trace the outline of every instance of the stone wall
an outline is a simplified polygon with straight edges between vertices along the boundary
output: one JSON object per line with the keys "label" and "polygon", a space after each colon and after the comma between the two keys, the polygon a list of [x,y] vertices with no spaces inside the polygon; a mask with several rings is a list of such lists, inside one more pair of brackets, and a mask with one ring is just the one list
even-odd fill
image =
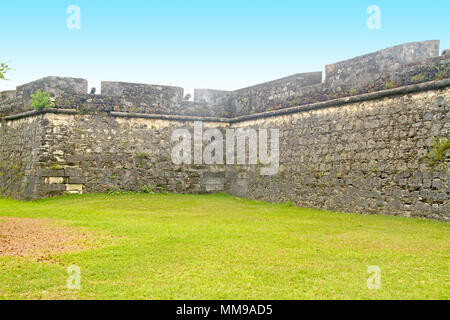
{"label": "stone wall", "polygon": [[259,113],[278,108],[294,97],[297,97],[304,87],[315,85],[321,86],[322,80],[322,72],[314,72],[310,73],[295,74],[287,77],[264,83],[234,91],[226,91],[207,89],[196,89],[194,97],[196,102],[206,104],[212,106],[216,110],[218,115],[228,117],[233,117],[242,115]]}
{"label": "stone wall", "polygon": [[367,93],[378,92],[390,89],[436,80],[440,80],[450,78],[450,56],[441,56],[403,65],[399,68],[393,68],[377,75],[373,75],[375,80],[367,82],[362,81],[356,85],[342,83],[338,86],[325,82],[321,84],[304,87],[297,90],[298,91],[283,104],[273,109],[277,110],[324,101],[359,95]]}
{"label": "stone wall", "polygon": [[231,91],[218,90],[210,89],[195,89],[194,92],[194,101],[200,103],[208,104],[209,105],[218,106],[227,104],[229,98],[232,93]]}
{"label": "stone wall", "polygon": [[396,87],[404,86],[409,84],[425,82],[435,80],[441,80],[450,77],[450,55],[445,56],[440,56],[404,65],[400,68],[385,72],[383,77],[379,80],[391,80]]}
{"label": "stone wall", "polygon": [[420,61],[439,56],[439,49],[440,41],[428,41],[408,43],[392,47],[369,54],[358,57],[326,66],[326,78],[325,83],[328,88],[336,88],[342,86],[360,86],[376,80],[385,72],[401,68],[405,64]]}
{"label": "stone wall", "polygon": [[[104,82],[102,95],[87,95],[87,81],[82,79],[48,77],[3,93],[0,99],[0,195],[24,199],[32,199],[68,193],[91,193],[115,190],[196,193],[225,191],[234,195],[273,202],[291,202],[299,206],[349,212],[378,213],[449,220],[449,151],[442,156],[438,165],[429,163],[427,157],[437,138],[450,138],[450,61],[448,56],[434,57],[437,43],[432,41],[399,46],[341,63],[328,70],[328,82],[321,83],[321,73],[299,74],[264,84],[231,92],[206,89],[196,90],[195,101],[183,101],[183,88]],[[174,165],[171,158],[172,147],[171,134],[176,129],[185,128],[192,131],[194,121],[203,121],[204,125],[224,131],[227,127],[260,129],[271,128],[280,130],[280,172],[273,176],[260,176],[259,166],[219,165]],[[50,92],[55,100],[56,108],[30,112],[29,97],[38,89]],[[368,70],[368,76],[361,80],[362,73],[370,64],[373,60],[378,67]],[[357,85],[351,85],[357,78],[362,81]]]}
{"label": "stone wall", "polygon": [[[171,140],[172,131],[178,128],[193,129],[193,122],[108,116],[104,114],[78,114],[67,109],[64,113],[49,113],[5,122],[2,126],[0,140],[8,143],[1,145],[2,175],[1,180],[3,188],[1,194],[23,199],[38,198],[69,193],[96,193],[116,190],[191,193],[199,193],[224,191],[225,179],[225,166],[187,165],[174,165],[171,158],[171,151],[174,144]],[[223,123],[205,122],[205,127],[223,127]],[[33,184],[26,188],[26,179],[33,180]]]}
{"label": "stone wall", "polygon": [[246,114],[250,114],[259,113],[273,109],[275,109],[297,94],[299,90],[304,87],[316,84],[320,84],[322,81],[322,72],[314,72],[312,73],[296,74],[288,77],[250,87],[234,91],[230,102],[234,110],[234,116],[238,116]]}
{"label": "stone wall", "polygon": [[63,95],[71,95],[86,94],[88,89],[88,82],[84,79],[61,77],[47,77],[22,85],[17,87],[15,91],[0,92],[0,116],[15,114],[32,110],[32,107],[30,103],[31,95],[36,93],[39,90],[50,93],[54,97],[59,97]]}
{"label": "stone wall", "polygon": [[86,94],[88,89],[88,84],[87,80],[83,79],[72,78],[56,77],[48,77],[20,86],[16,87],[16,103],[22,106],[24,110],[28,110],[31,108],[30,101],[31,95],[36,93],[37,90],[41,90],[49,93],[53,96],[58,96],[64,93],[67,94]]}
{"label": "stone wall", "polygon": [[228,117],[234,117],[262,113],[268,111],[288,108],[295,105],[306,104],[388,89],[396,87],[450,77],[450,57],[439,57],[439,47],[440,41],[423,41],[403,44],[351,59],[326,66],[326,79],[322,83],[322,72],[297,74],[281,79],[234,91],[224,91],[207,89],[195,90],[196,101],[210,105],[217,109],[217,114]]}
{"label": "stone wall", "polygon": [[232,127],[249,128],[278,128],[280,132],[280,174],[272,177],[260,176],[257,166],[244,166],[227,172],[227,188],[232,195],[272,202],[291,202],[297,206],[349,212],[375,213],[450,220],[449,151],[435,168],[429,165],[427,156],[437,138],[450,138],[450,87],[442,89],[395,95],[394,96],[318,108],[311,107],[291,114],[267,116],[235,122]]}
{"label": "stone wall", "polygon": [[102,95],[119,98],[121,100],[121,104],[128,106],[129,112],[142,113],[169,114],[173,114],[174,112],[173,107],[179,105],[183,100],[184,89],[177,87],[157,85],[138,84],[118,82],[102,82]]}
{"label": "stone wall", "polygon": [[0,125],[0,194],[4,196],[23,199],[31,199],[35,193],[36,186],[39,182],[37,179],[40,159],[39,154],[42,139],[45,135],[45,129],[43,126],[43,116],[37,116],[35,117],[29,117],[8,122],[2,121]]}
{"label": "stone wall", "polygon": [[15,89],[10,91],[6,91],[0,92],[0,115],[3,114],[12,114],[14,108],[16,104],[16,93]]}
{"label": "stone wall", "polygon": [[55,102],[57,109],[71,109],[83,112],[95,112],[99,111],[110,112],[121,112],[150,114],[173,115],[208,116],[215,116],[220,117],[224,116],[224,107],[197,101],[183,101],[183,95],[184,89],[176,87],[114,82],[102,82],[102,94],[87,94],[87,80],[71,78],[49,77],[17,87],[16,91],[5,91],[0,93],[0,117],[12,115],[32,110],[30,103],[31,95],[38,90],[49,92]]}
{"label": "stone wall", "polygon": [[[448,80],[440,83],[400,88],[390,92],[339,100],[286,110],[226,120],[191,119],[166,115],[160,119],[122,113],[86,112],[57,109],[5,119],[1,125],[1,194],[23,199],[43,197],[68,193],[89,193],[122,190],[136,191],[145,190],[193,193],[226,191],[237,196],[273,202],[290,202],[299,206],[349,212],[378,213],[449,220],[449,152],[438,166],[432,168],[426,158],[437,138],[449,137],[450,89]],[[280,172],[273,176],[260,176],[259,166],[219,165],[174,165],[171,158],[172,147],[171,134],[176,128],[185,128],[192,131],[193,120],[203,120],[205,126],[224,130],[231,125],[235,128],[276,128],[280,130]]]}
{"label": "stone wall", "polygon": [[260,113],[287,108],[297,105],[307,104],[393,88],[410,84],[442,79],[450,77],[450,56],[439,57],[439,41],[426,41],[404,44],[352,59],[326,66],[326,80],[322,84],[322,72],[317,72],[298,74],[234,91],[226,91],[207,89],[196,89],[194,101],[183,101],[183,88],[168,86],[115,82],[102,82],[102,95],[87,95],[87,80],[72,78],[49,77],[17,87],[16,92],[4,92],[0,98],[0,117],[31,110],[30,96],[39,89],[50,93],[56,100],[57,108],[81,110],[151,114],[225,117],[229,118]]}

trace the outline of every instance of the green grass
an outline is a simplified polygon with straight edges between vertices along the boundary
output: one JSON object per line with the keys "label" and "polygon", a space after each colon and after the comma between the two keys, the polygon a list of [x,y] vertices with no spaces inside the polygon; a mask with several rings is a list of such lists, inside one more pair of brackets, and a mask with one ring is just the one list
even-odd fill
{"label": "green grass", "polygon": [[[65,254],[58,257],[58,264],[34,262],[31,258],[0,257],[0,298],[5,299],[430,299],[449,299],[449,225],[445,223],[396,217],[343,214],[298,208],[286,205],[274,205],[235,198],[225,195],[163,195],[125,194],[120,196],[100,195],[71,196],[28,202],[0,199],[0,216],[55,219],[65,224],[84,228],[108,236],[103,247],[75,254]],[[67,266],[77,264],[82,270],[81,291],[71,291],[66,288]],[[380,266],[382,274],[382,289],[373,291],[367,288],[367,268],[372,265]]]}

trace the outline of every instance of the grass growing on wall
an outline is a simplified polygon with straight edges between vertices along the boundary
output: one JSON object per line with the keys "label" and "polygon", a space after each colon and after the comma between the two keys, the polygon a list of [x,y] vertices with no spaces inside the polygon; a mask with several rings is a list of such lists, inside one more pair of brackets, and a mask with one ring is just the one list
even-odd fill
{"label": "grass growing on wall", "polygon": [[[31,258],[0,257],[0,299],[32,298],[37,299],[277,299],[450,299],[448,259],[450,227],[446,223],[395,217],[342,214],[243,200],[224,195],[170,195],[126,194],[117,196],[101,195],[72,196],[28,202],[0,199],[0,216],[51,219],[68,225],[86,229],[110,238],[105,246],[78,253],[64,254],[53,258],[54,263],[36,261]],[[81,267],[81,291],[72,291],[66,288],[67,275],[66,270],[71,264]],[[369,266],[378,266],[381,270],[381,290],[368,290],[367,283]]]}
{"label": "grass growing on wall", "polygon": [[429,164],[434,168],[435,168],[440,164],[444,165],[446,158],[448,151],[449,153],[450,147],[450,140],[449,138],[445,138],[439,139],[440,138],[436,139],[427,157]]}

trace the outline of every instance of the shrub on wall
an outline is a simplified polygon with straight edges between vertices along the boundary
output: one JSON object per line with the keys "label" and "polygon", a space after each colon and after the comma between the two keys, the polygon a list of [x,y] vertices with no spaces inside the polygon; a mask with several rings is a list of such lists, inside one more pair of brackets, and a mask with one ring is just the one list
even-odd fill
{"label": "shrub on wall", "polygon": [[442,80],[447,78],[450,77],[450,71],[449,67],[443,65],[439,65],[441,66],[436,67],[436,75],[435,75],[437,80]]}
{"label": "shrub on wall", "polygon": [[40,111],[46,108],[54,107],[54,103],[52,103],[50,94],[48,92],[44,92],[40,90],[38,90],[34,96],[32,93],[30,103],[35,110]]}
{"label": "shrub on wall", "polygon": [[12,70],[8,65],[4,63],[0,63],[0,79],[5,80],[7,80],[5,76],[5,75],[7,72]]}
{"label": "shrub on wall", "polygon": [[443,139],[436,139],[436,140],[431,149],[428,155],[428,161],[430,165],[434,168],[438,166],[439,164],[444,163],[448,152],[449,152],[450,148],[450,139],[446,138],[441,138]]}

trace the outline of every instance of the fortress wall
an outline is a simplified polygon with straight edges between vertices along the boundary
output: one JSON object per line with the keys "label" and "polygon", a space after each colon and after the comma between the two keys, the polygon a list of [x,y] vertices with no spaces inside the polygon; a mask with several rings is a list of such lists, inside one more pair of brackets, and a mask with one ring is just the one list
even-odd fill
{"label": "fortress wall", "polygon": [[[300,74],[232,92],[204,89],[196,90],[195,101],[183,101],[183,88],[108,82],[102,82],[103,95],[87,95],[87,81],[82,79],[49,77],[18,87],[16,91],[3,91],[0,100],[0,195],[24,199],[32,199],[67,193],[87,193],[117,190],[139,191],[143,186],[146,190],[194,193],[225,191],[237,196],[274,202],[291,202],[299,206],[349,212],[378,213],[449,220],[449,152],[442,156],[438,164],[431,165],[427,156],[438,138],[450,138],[450,91],[450,56],[435,57],[439,48],[439,41],[427,41],[394,47],[327,67],[327,80],[322,84],[321,73]],[[185,128],[192,132],[193,121],[203,121],[205,125],[224,131],[228,126],[258,129],[275,128],[280,130],[281,169],[278,175],[266,177],[259,174],[259,166],[217,165],[174,165],[171,158],[172,147],[171,134],[176,128]],[[39,112],[30,111],[29,98],[39,89],[52,93],[57,107]]]}
{"label": "fortress wall", "polygon": [[196,89],[194,95],[196,103],[197,102],[209,105],[216,110],[216,114],[227,117],[233,117],[242,115],[259,113],[278,108],[294,97],[305,94],[304,88],[313,87],[322,89],[322,72],[312,72],[292,75],[284,78],[233,91],[225,91],[209,89]]}
{"label": "fortress wall", "polygon": [[[95,193],[116,190],[139,191],[143,188],[157,192],[190,193],[203,193],[224,191],[225,179],[225,166],[189,165],[174,165],[171,156],[172,147],[177,143],[171,141],[171,133],[177,128],[193,129],[193,122],[106,116],[99,114],[63,114],[48,113],[5,122],[0,138],[3,141],[11,141],[2,147],[2,159],[6,165],[12,165],[14,170],[4,167],[1,172],[8,174],[1,181],[4,189],[0,194],[23,199],[32,199],[70,193]],[[33,179],[33,186],[25,188],[23,173]],[[224,127],[224,123],[204,122],[205,127]],[[14,150],[11,157],[7,154],[10,150]],[[29,171],[31,165],[33,170]]]}
{"label": "fortress wall", "polygon": [[88,82],[84,79],[61,77],[47,77],[22,85],[17,87],[15,91],[7,91],[1,93],[2,97],[0,97],[0,116],[16,114],[32,110],[32,107],[30,103],[31,95],[36,93],[39,90],[50,93],[53,97],[57,98],[63,95],[71,95],[86,94],[88,89]]}
{"label": "fortress wall", "polygon": [[280,129],[280,172],[273,176],[260,176],[259,166],[219,165],[173,165],[171,151],[176,142],[171,142],[171,133],[178,128],[185,128],[192,132],[194,120],[164,116],[160,119],[128,116],[123,114],[95,112],[90,114],[74,110],[58,110],[3,120],[0,127],[1,155],[0,195],[24,199],[37,198],[68,193],[91,193],[115,190],[140,191],[143,186],[149,190],[182,193],[200,193],[225,191],[233,195],[272,202],[290,202],[299,206],[347,212],[376,213],[449,220],[450,205],[449,170],[449,154],[436,166],[431,166],[426,158],[437,138],[449,137],[450,123],[450,87],[441,85],[439,90],[436,86],[428,86],[425,91],[402,88],[394,95],[364,97],[296,108],[292,113],[280,114],[275,111],[246,118],[217,121],[204,119],[204,126],[217,128],[223,132],[227,127],[264,129],[271,128]]}
{"label": "fortress wall", "polygon": [[231,92],[207,89],[200,89],[195,91],[195,101],[211,106],[217,110],[216,114],[229,117],[249,115],[274,110],[282,109],[301,104],[306,104],[382,90],[422,82],[450,77],[449,57],[439,57],[439,49],[440,41],[424,41],[403,44],[351,59],[326,66],[326,79],[322,84],[322,72],[297,74],[284,78]]}
{"label": "fortress wall", "polygon": [[208,89],[195,89],[194,92],[194,101],[200,103],[216,106],[227,104],[229,98],[232,93],[231,91],[218,90]]}
{"label": "fortress wall", "polygon": [[30,96],[38,90],[47,91],[56,99],[58,108],[68,108],[80,110],[111,111],[135,113],[202,116],[231,117],[250,115],[268,111],[282,109],[297,105],[319,102],[412,84],[450,77],[450,56],[439,57],[439,41],[425,41],[400,45],[345,61],[326,66],[326,80],[322,84],[322,72],[317,72],[298,74],[234,91],[226,91],[206,89],[196,89],[194,101],[183,101],[183,88],[168,86],[115,82],[102,82],[102,95],[87,95],[87,80],[74,78],[48,77],[17,87],[16,92],[5,92],[0,99],[0,117],[31,110]]}
{"label": "fortress wall", "polygon": [[[17,92],[23,92],[19,95],[23,101],[29,101],[29,95],[39,89],[51,92],[59,109],[72,109],[82,112],[120,112],[154,114],[217,117],[224,117],[228,118],[272,110],[284,109],[291,106],[302,105],[370,92],[385,90],[387,82],[391,82],[391,86],[396,87],[450,77],[450,56],[441,56],[405,65],[400,68],[383,73],[381,77],[365,86],[342,87],[339,93],[321,83],[305,86],[296,76],[245,89],[255,93],[262,92],[261,100],[250,100],[251,94],[243,94],[240,90],[233,92],[205,89],[197,89],[195,95],[195,101],[179,101],[182,96],[182,88],[152,86],[123,83],[119,86],[104,84],[108,89],[105,94],[86,95],[87,85],[86,81],[81,79],[49,77],[18,87],[18,91],[5,91],[0,98],[0,115],[17,114],[31,109],[31,107],[17,102]],[[276,101],[284,103],[274,105],[274,99],[268,100],[264,105],[263,91],[272,92],[271,90],[287,90],[290,81],[300,81],[298,86],[284,97]],[[134,86],[145,88],[149,87],[150,92],[158,92],[153,96],[149,95],[145,97],[136,93],[136,98],[124,98],[118,94],[126,92],[128,96],[132,96]],[[249,106],[239,112],[236,111],[236,105],[245,105]],[[145,99],[153,99],[154,104],[148,104]],[[174,100],[173,104],[168,102],[171,96]],[[125,87],[124,91],[119,91],[119,87]],[[166,102],[158,103],[159,98]],[[171,95],[163,96],[171,92]]]}
{"label": "fortress wall", "polygon": [[37,172],[39,169],[39,161],[41,160],[39,156],[42,141],[46,133],[43,126],[44,116],[37,116],[5,122],[5,121],[0,122],[0,194],[4,196],[23,199],[30,199],[35,192],[40,181],[37,178]]}
{"label": "fortress wall", "polygon": [[278,109],[283,109],[295,106],[319,102],[328,101],[345,97],[350,97],[368,93],[379,92],[388,89],[418,84],[435,80],[442,80],[450,77],[450,56],[441,56],[412,63],[403,65],[399,68],[394,68],[386,71],[379,75],[377,79],[366,83],[362,82],[354,85],[348,84],[335,87],[326,83],[307,87],[300,88],[296,93],[296,95],[292,97],[282,106]]}
{"label": "fortress wall", "polygon": [[24,111],[32,109],[30,103],[31,95],[36,93],[36,91],[41,90],[49,93],[54,96],[59,96],[62,94],[86,94],[88,89],[88,84],[87,80],[83,79],[72,78],[56,77],[45,77],[47,78],[40,79],[21,86],[18,86],[16,90],[16,101],[17,105],[21,107]]}
{"label": "fortress wall", "polygon": [[369,54],[361,56],[348,60],[332,64],[326,66],[326,76],[325,85],[330,89],[339,90],[339,87],[357,86],[364,85],[379,78],[383,73],[399,69],[402,65],[428,59],[439,56],[439,51],[440,41],[434,39],[433,41],[413,42],[392,47]]}
{"label": "fortress wall", "polygon": [[450,177],[449,152],[436,167],[429,166],[426,156],[437,138],[450,137],[450,87],[442,89],[431,90],[333,106],[283,115],[276,115],[235,122],[232,126],[244,128],[278,128],[280,132],[280,173],[274,176],[260,176],[258,166],[246,166],[227,169],[227,189],[232,195],[271,202],[291,202],[297,206],[348,212],[373,213],[450,220]]}
{"label": "fortress wall", "polygon": [[13,110],[16,103],[16,91],[14,90],[9,90],[11,91],[6,91],[0,92],[0,115],[3,114],[8,114],[12,113],[12,109]]}
{"label": "fortress wall", "polygon": [[258,113],[274,109],[283,104],[292,97],[296,95],[301,88],[322,83],[322,72],[313,72],[311,73],[307,73],[297,74],[284,78],[268,82],[254,86],[234,91],[231,97],[231,104],[234,110],[234,116]]}
{"label": "fortress wall", "polygon": [[130,112],[163,114],[174,114],[173,107],[179,105],[183,100],[184,89],[177,87],[157,85],[138,84],[118,82],[102,82],[102,96],[119,97],[123,105],[128,105],[130,109]]}
{"label": "fortress wall", "polygon": [[165,115],[193,116],[210,117],[223,117],[222,109],[205,104],[191,101],[183,101],[176,104],[169,104],[164,107],[148,107],[144,106],[137,100],[132,102],[120,97],[115,97],[104,95],[97,95],[84,94],[82,95],[62,95],[55,98],[58,108],[63,109],[72,109],[77,111],[90,113],[95,112],[121,112],[133,114],[135,113],[142,114]]}
{"label": "fortress wall", "polygon": [[445,56],[440,56],[404,65],[401,68],[392,70],[385,73],[386,77],[392,80],[396,86],[401,86],[413,83],[427,82],[428,81],[445,79],[450,77],[450,55]]}

